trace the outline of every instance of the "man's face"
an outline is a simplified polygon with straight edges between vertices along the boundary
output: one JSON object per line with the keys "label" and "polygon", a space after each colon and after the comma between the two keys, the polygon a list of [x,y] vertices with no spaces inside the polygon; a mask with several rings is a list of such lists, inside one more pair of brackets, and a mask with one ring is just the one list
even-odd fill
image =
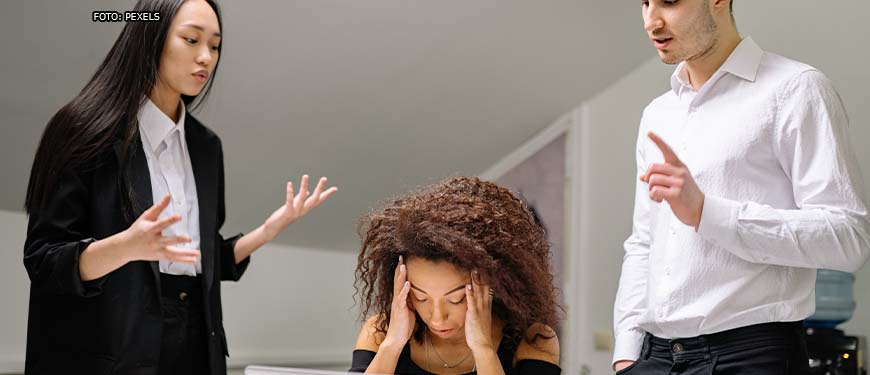
{"label": "man's face", "polygon": [[662,61],[667,64],[673,64],[694,59],[702,56],[714,48],[718,41],[718,28],[715,20],[710,10],[709,0],[642,0],[642,13],[644,21],[644,27],[651,41],[657,50]]}

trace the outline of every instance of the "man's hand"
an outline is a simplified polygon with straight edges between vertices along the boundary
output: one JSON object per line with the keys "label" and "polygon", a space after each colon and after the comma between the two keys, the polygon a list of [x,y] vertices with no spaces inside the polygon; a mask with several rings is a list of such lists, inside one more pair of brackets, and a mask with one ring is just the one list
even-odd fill
{"label": "man's hand", "polygon": [[657,202],[664,200],[668,202],[676,217],[682,222],[697,229],[700,223],[705,196],[695,183],[688,168],[684,165],[669,146],[655,134],[649,131],[648,136],[657,146],[661,151],[664,157],[664,164],[657,163],[651,164],[644,175],[640,176],[640,180],[648,184],[651,199]]}

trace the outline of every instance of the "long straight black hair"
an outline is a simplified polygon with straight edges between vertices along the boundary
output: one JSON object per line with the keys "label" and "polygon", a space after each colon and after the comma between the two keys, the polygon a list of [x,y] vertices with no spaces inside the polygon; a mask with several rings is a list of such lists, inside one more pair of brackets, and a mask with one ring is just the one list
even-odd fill
{"label": "long straight black hair", "polygon": [[[43,209],[58,186],[59,180],[66,173],[80,173],[96,167],[106,158],[100,157],[120,143],[120,158],[119,188],[126,217],[130,218],[138,207],[133,207],[134,203],[128,170],[129,162],[138,148],[139,138],[137,112],[151,92],[157,80],[161,56],[171,22],[184,0],[139,0],[135,6],[135,11],[159,12],[160,20],[151,22],[128,22],[94,75],[77,96],[59,110],[50,120],[43,134],[35,156],[30,175],[25,202],[25,208],[28,214]],[[214,74],[198,97],[182,95],[183,102],[194,110],[204,101],[211,89],[217,67],[216,61]],[[207,0],[217,16],[222,31],[222,23],[219,8],[214,1]]]}

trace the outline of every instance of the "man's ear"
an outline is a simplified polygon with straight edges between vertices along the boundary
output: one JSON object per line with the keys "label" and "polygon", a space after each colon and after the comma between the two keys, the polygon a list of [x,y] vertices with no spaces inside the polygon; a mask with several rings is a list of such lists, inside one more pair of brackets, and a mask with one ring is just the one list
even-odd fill
{"label": "man's ear", "polygon": [[715,15],[730,15],[731,11],[731,0],[707,0],[711,2],[711,9]]}

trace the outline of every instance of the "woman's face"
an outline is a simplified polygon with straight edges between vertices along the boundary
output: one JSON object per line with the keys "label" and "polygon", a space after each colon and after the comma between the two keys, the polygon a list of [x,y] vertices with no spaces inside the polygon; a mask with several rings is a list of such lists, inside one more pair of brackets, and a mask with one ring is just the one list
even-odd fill
{"label": "woman's face", "polygon": [[465,286],[471,282],[470,273],[466,272],[447,262],[441,261],[435,262],[419,258],[412,257],[406,261],[407,277],[411,287],[409,298],[413,307],[426,325],[431,335],[435,335],[443,339],[457,339],[464,338],[464,329],[466,310]]}
{"label": "woman's face", "polygon": [[171,23],[162,52],[156,87],[158,94],[165,94],[194,96],[198,95],[212,74],[219,58],[218,47],[221,42],[220,28],[216,14],[207,2],[200,0],[188,0],[181,5]]}

